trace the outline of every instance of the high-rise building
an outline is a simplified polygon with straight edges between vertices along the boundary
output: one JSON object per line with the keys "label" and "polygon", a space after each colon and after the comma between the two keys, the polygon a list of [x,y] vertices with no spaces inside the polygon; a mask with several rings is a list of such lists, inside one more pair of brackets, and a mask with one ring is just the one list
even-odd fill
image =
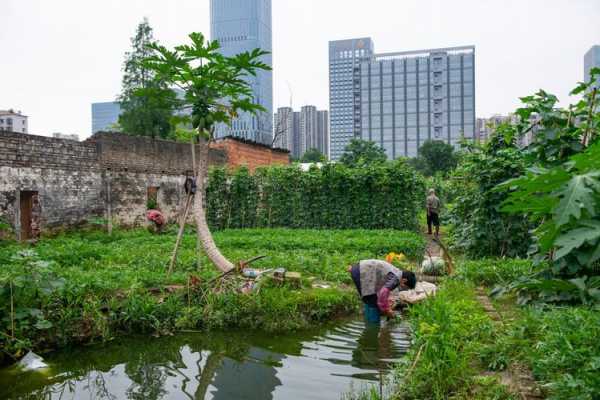
{"label": "high-rise building", "polygon": [[274,147],[289,150],[291,155],[295,157],[299,157],[298,153],[298,149],[295,145],[295,141],[294,118],[294,110],[290,107],[280,107],[274,115]]}
{"label": "high-rise building", "polygon": [[98,103],[92,103],[91,109],[92,111],[92,134],[102,131],[109,131],[113,125],[117,124],[121,113],[120,102],[100,102]]}
{"label": "high-rise building", "polygon": [[[596,45],[591,47],[589,51],[585,53],[584,60],[584,79],[587,83],[591,78],[590,72],[592,68],[600,68],[600,45]],[[600,77],[598,77],[598,85],[600,88]]]}
{"label": "high-rise building", "polygon": [[23,115],[21,111],[16,111],[12,109],[7,110],[0,110],[0,131],[14,132],[23,133],[28,133],[28,116]]}
{"label": "high-rise building", "polygon": [[329,146],[328,111],[324,110],[319,110],[314,106],[308,105],[302,107],[300,112],[294,112],[291,107],[280,107],[274,117],[275,147],[288,149],[294,158],[301,158],[307,150],[315,148],[327,157]]}
{"label": "high-rise building", "polygon": [[492,135],[500,124],[507,123],[516,124],[518,121],[518,117],[514,114],[505,115],[495,114],[488,118],[477,118],[475,128],[474,140],[479,143],[485,143]]}
{"label": "high-rise building", "polygon": [[462,137],[474,139],[475,127],[475,96],[474,47],[470,46],[392,53],[374,54],[372,40],[364,38],[330,42],[330,64],[331,158],[336,161],[343,153],[345,147],[353,137],[373,141],[383,148],[390,159],[416,156],[419,148],[426,140],[442,140],[455,146]]}
{"label": "high-rise building", "polygon": [[302,107],[301,106],[300,117],[300,149],[302,155],[309,149],[316,148],[317,126],[317,109],[315,106],[307,105]]}
{"label": "high-rise building", "polygon": [[374,46],[371,38],[363,38],[329,42],[329,49],[330,125],[330,154],[332,160],[338,160],[343,153],[345,148],[353,138],[360,137],[361,124],[360,117],[355,115],[356,108],[360,109],[360,92],[356,93],[355,88],[356,78],[360,79],[360,68],[361,62],[370,60],[374,53]]}
{"label": "high-rise building", "polygon": [[318,110],[317,113],[317,127],[316,144],[316,148],[319,149],[329,160],[329,139],[330,141],[329,132],[329,112],[326,110]]}
{"label": "high-rise building", "polygon": [[[212,40],[217,40],[221,46],[220,52],[226,56],[232,56],[258,48],[272,53],[272,13],[271,0],[211,0],[210,4],[211,26],[211,34]],[[272,139],[273,109],[272,100],[273,96],[272,81],[272,72],[259,70],[255,76],[248,77],[247,79],[252,88],[255,102],[263,106],[267,110],[254,115],[244,113],[233,120],[231,127],[223,124],[217,127],[215,133],[216,137],[237,136],[263,143],[271,144]],[[261,60],[268,65],[272,67],[272,57],[270,53]]]}

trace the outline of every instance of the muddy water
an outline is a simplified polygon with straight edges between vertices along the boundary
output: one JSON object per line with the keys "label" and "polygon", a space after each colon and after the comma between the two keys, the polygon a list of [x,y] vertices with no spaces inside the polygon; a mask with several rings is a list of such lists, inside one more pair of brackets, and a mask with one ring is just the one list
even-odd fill
{"label": "muddy water", "polygon": [[337,323],[311,332],[281,335],[237,332],[224,334],[193,333],[157,339],[143,337],[120,339],[110,344],[73,349],[45,356],[50,368],[39,372],[22,372],[12,369],[0,371],[0,398],[55,399],[212,399],[220,400],[241,399],[338,399],[349,390],[370,387],[379,392],[381,378],[394,362],[404,354],[409,344],[406,328],[402,325],[378,327],[366,327],[360,319]]}

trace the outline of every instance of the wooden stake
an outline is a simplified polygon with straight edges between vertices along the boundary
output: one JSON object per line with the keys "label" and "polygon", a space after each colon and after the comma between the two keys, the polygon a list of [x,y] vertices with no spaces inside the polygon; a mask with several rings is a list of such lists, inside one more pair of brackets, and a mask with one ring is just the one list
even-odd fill
{"label": "wooden stake", "polygon": [[172,274],[176,260],[178,251],[182,238],[185,228],[185,226],[189,212],[191,203],[194,196],[190,194],[187,197],[183,215],[182,219],[181,219],[178,233],[175,245],[170,262],[168,270],[168,277]]}
{"label": "wooden stake", "polygon": [[107,204],[107,227],[108,235],[111,236],[113,227],[112,224],[112,213],[111,196],[110,175],[110,171],[107,171]]}

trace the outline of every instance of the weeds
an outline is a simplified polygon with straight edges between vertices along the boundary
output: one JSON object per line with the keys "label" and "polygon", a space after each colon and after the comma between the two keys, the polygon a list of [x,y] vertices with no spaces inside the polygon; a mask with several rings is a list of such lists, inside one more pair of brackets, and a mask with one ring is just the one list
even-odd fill
{"label": "weeds", "polygon": [[[312,323],[354,311],[357,303],[355,292],[338,288],[293,290],[289,288],[263,287],[258,294],[247,296],[223,293],[206,295],[197,288],[187,288],[190,275],[195,275],[202,282],[206,282],[218,274],[203,254],[201,262],[205,267],[198,270],[196,266],[196,241],[193,234],[184,236],[177,269],[168,279],[165,271],[176,235],[152,235],[144,230],[114,230],[112,237],[98,231],[76,232],[41,241],[32,249],[13,244],[0,247],[0,345],[3,351],[17,356],[27,349],[45,349],[74,343],[107,340],[124,333],[168,333],[178,329],[216,329],[234,327],[280,331],[302,328]],[[267,255],[266,259],[252,265],[258,268],[282,267],[334,283],[350,283],[345,266],[360,259],[382,257],[390,251],[398,251],[415,258],[421,255],[425,244],[417,234],[394,231],[326,231],[277,229],[277,230],[218,231],[214,238],[229,258],[239,260],[258,255]],[[167,290],[174,285],[180,289]]]}

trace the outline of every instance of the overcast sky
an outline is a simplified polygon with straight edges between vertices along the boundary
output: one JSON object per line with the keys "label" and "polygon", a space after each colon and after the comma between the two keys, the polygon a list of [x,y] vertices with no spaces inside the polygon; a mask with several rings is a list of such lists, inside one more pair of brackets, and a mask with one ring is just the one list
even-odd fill
{"label": "overcast sky", "polygon": [[[594,44],[600,44],[600,0],[273,0],[274,107],[289,105],[291,88],[294,108],[307,104],[328,108],[328,40],[368,36],[374,40],[376,53],[465,45],[476,45],[476,114],[480,116],[511,112],[518,104],[518,98],[543,87],[566,101],[569,90],[583,78],[583,55]],[[137,24],[146,16],[154,29],[155,38],[170,46],[185,42],[188,32],[199,31],[209,34],[209,0],[0,0],[0,109],[14,108],[28,115],[31,133],[49,136],[52,132],[75,133],[84,138],[91,134],[91,102],[114,100],[120,90],[122,62]]]}

